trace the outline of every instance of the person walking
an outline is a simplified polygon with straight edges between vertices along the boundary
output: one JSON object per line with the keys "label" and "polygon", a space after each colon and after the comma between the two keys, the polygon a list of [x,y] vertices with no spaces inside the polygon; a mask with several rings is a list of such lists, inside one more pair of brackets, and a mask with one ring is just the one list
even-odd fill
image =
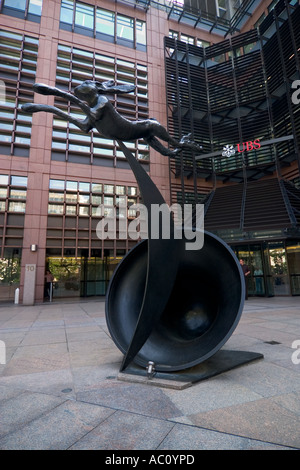
{"label": "person walking", "polygon": [[245,283],[245,300],[248,300],[248,277],[250,273],[250,271],[248,265],[246,264],[245,263],[243,259],[240,259],[240,264],[244,275]]}

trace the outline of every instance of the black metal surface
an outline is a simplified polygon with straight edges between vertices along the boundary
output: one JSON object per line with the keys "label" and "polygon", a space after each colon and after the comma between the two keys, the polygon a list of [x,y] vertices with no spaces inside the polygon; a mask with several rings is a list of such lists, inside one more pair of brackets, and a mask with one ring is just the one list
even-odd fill
{"label": "black metal surface", "polygon": [[[199,364],[215,354],[225,343],[231,335],[238,323],[244,305],[244,284],[239,264],[230,248],[219,238],[206,232],[204,236],[204,247],[197,251],[184,251],[184,238],[181,242],[181,248],[177,253],[179,263],[176,279],[166,305],[151,334],[134,359],[135,364],[146,366],[149,360],[155,362],[155,370],[167,372],[181,370]],[[115,343],[122,352],[126,353],[138,321],[138,316],[143,299],[147,276],[147,239],[132,249],[123,259],[115,271],[108,289],[106,304],[106,317],[109,330]],[[155,259],[158,275],[162,265],[167,261],[167,254],[163,254],[162,259]],[[150,308],[155,312],[156,292],[149,290],[152,295]],[[159,289],[163,291],[163,283]]]}
{"label": "black metal surface", "polygon": [[[139,313],[138,318],[136,317],[135,327],[131,332],[131,341],[129,341],[125,356],[122,364],[120,370],[124,370],[134,358],[146,341],[161,315],[171,294],[176,276],[179,258],[177,253],[180,246],[177,240],[172,239],[168,240],[154,239],[151,238],[147,241],[146,278],[139,294],[139,300],[134,306],[135,315]],[[148,211],[148,230],[151,234],[151,208],[152,204],[165,204],[163,197],[147,173],[123,143],[118,141],[119,145],[127,159],[136,178],[139,186],[144,204]],[[107,311],[107,320],[109,325],[115,309],[110,310],[108,306]],[[127,287],[130,296],[136,288],[135,282]],[[170,217],[171,232],[175,231],[172,220]],[[120,324],[119,326],[122,330],[126,325]],[[111,288],[110,295],[115,295]],[[120,303],[124,304],[122,298]]]}

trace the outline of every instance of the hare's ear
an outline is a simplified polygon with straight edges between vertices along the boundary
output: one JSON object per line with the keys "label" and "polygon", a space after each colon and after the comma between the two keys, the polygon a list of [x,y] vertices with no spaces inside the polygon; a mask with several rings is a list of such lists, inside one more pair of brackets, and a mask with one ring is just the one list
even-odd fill
{"label": "hare's ear", "polygon": [[94,81],[96,82],[94,82],[100,94],[108,92],[113,85],[114,85],[114,81],[112,80],[104,82]]}
{"label": "hare's ear", "polygon": [[105,89],[113,87],[115,82],[113,81],[115,80],[110,80],[108,81],[102,82],[102,84],[101,84],[104,89],[105,87]]}
{"label": "hare's ear", "polygon": [[115,92],[116,93],[130,93],[134,91],[135,89],[135,85],[116,85],[118,86],[114,86]]}
{"label": "hare's ear", "polygon": [[100,94],[109,93],[129,93],[135,90],[135,86],[133,85],[115,85],[113,80],[112,80],[105,82],[101,83],[99,82],[95,82],[97,86],[98,90]]}

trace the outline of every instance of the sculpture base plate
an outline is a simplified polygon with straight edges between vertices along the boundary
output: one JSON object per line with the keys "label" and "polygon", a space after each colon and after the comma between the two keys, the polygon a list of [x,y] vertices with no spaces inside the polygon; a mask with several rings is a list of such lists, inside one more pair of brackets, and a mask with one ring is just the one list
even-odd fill
{"label": "sculpture base plate", "polygon": [[130,364],[125,371],[118,374],[118,380],[168,388],[177,389],[184,389],[191,386],[199,381],[206,380],[222,373],[249,363],[264,357],[262,354],[253,352],[230,350],[220,350],[213,356],[199,365],[181,371],[171,372],[155,372],[151,378],[147,377],[147,369],[132,363]]}

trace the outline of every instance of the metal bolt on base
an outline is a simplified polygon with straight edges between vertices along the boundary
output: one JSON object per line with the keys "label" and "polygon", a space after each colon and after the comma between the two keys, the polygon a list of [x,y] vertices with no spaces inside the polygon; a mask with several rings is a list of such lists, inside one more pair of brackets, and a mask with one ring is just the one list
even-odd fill
{"label": "metal bolt on base", "polygon": [[147,369],[146,367],[147,371],[147,376],[150,380],[153,376],[155,371],[155,363],[151,361],[149,361],[148,364]]}

